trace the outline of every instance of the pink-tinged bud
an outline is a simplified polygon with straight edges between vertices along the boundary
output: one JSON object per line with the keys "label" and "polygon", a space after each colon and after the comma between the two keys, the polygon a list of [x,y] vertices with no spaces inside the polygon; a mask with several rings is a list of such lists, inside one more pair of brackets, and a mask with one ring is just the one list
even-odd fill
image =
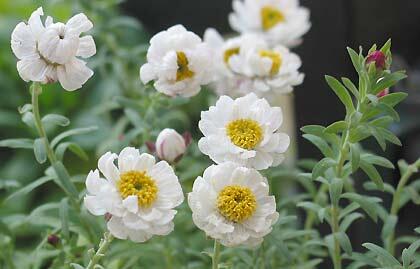
{"label": "pink-tinged bud", "polygon": [[55,247],[57,247],[58,243],[59,245],[60,239],[57,235],[53,234],[52,234],[48,236],[47,241],[49,244]]}
{"label": "pink-tinged bud", "polygon": [[168,161],[170,163],[175,163],[180,160],[185,152],[190,140],[190,135],[186,135],[185,138],[178,133],[172,129],[167,128],[162,130],[158,136],[155,145],[157,155],[160,159]]}
{"label": "pink-tinged bud", "polygon": [[150,141],[146,141],[145,144],[150,153],[154,153],[156,151],[156,147],[154,142]]}
{"label": "pink-tinged bud", "polygon": [[389,94],[389,88],[387,88],[383,90],[378,93],[377,96],[379,98],[385,96]]}
{"label": "pink-tinged bud", "polygon": [[373,62],[375,62],[375,64],[376,68],[381,69],[385,69],[386,61],[386,57],[384,53],[380,51],[374,51],[367,56],[366,63],[369,64]]}
{"label": "pink-tinged bud", "polygon": [[110,221],[111,217],[112,219],[112,214],[111,214],[107,212],[106,214],[105,212],[104,218],[106,222]]}

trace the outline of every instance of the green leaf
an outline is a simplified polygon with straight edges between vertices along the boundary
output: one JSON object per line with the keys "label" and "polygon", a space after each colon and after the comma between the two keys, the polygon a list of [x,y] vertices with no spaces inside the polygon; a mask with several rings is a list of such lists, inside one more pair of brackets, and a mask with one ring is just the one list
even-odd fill
{"label": "green leaf", "polygon": [[383,191],[384,189],[384,184],[382,178],[379,173],[374,166],[366,162],[361,161],[360,164],[361,169],[365,172],[372,181],[377,185],[379,189]]}
{"label": "green leaf", "polygon": [[387,115],[388,115],[394,119],[395,121],[399,122],[400,120],[399,114],[398,113],[395,109],[390,106],[383,103],[381,103],[376,106],[381,109],[381,111]]}
{"label": "green leaf", "polygon": [[69,238],[69,211],[68,200],[65,198],[61,200],[60,204],[59,213],[61,221],[61,232],[64,238],[68,240]]}
{"label": "green leaf", "polygon": [[78,128],[67,131],[64,132],[55,137],[51,142],[51,147],[54,148],[59,142],[65,138],[70,137],[68,136],[79,135],[89,133],[98,129],[96,126],[94,126],[90,127]]}
{"label": "green leaf", "polygon": [[297,205],[297,207],[305,208],[305,209],[313,211],[315,213],[319,213],[317,212],[323,208],[319,205],[315,203],[307,201],[304,202],[299,202]]}
{"label": "green leaf", "polygon": [[350,145],[351,159],[351,165],[353,174],[355,172],[356,172],[359,167],[360,161],[360,153],[359,148],[357,144],[352,144]]}
{"label": "green leaf", "polygon": [[33,144],[34,150],[34,154],[36,159],[38,163],[42,164],[43,162],[44,164],[47,159],[47,154],[45,146],[44,138],[37,138],[34,142],[34,146]]}
{"label": "green leaf", "polygon": [[386,43],[384,44],[380,50],[382,53],[386,54],[390,52],[392,42],[391,39],[388,39]]}
{"label": "green leaf", "polygon": [[357,88],[350,79],[346,78],[342,78],[342,81],[343,83],[358,100],[360,95],[359,92]]}
{"label": "green leaf", "polygon": [[347,255],[352,256],[352,248],[351,243],[347,235],[343,232],[339,232],[335,234],[336,237],[339,242],[339,243],[342,248],[346,253]]}
{"label": "green leaf", "polygon": [[331,149],[328,144],[324,140],[317,136],[310,134],[304,134],[303,137],[309,141],[317,147],[322,153],[325,157],[329,157],[331,158],[333,157],[333,153]]}
{"label": "green leaf", "polygon": [[78,264],[74,263],[70,263],[70,266],[74,267],[72,268],[75,269],[86,269],[84,267]]}
{"label": "green leaf", "polygon": [[348,52],[354,67],[357,72],[360,73],[362,71],[363,67],[363,63],[360,59],[359,54],[349,47],[347,47],[347,50]]}
{"label": "green leaf", "polygon": [[325,132],[330,133],[339,133],[345,131],[347,128],[347,122],[343,121],[338,121],[328,126],[325,130]]}
{"label": "green leaf", "polygon": [[369,127],[368,129],[373,137],[374,137],[377,142],[380,146],[383,151],[387,150],[386,149],[386,144],[385,139],[382,134],[378,131],[378,128],[373,127]]}
{"label": "green leaf", "polygon": [[316,164],[312,172],[312,179],[314,180],[323,175],[324,172],[329,168],[335,165],[336,165],[336,161],[330,158],[324,158]]}
{"label": "green leaf", "polygon": [[386,263],[386,265],[395,266],[401,266],[401,265],[397,259],[395,258],[383,248],[371,243],[364,243],[363,246],[371,251],[377,255],[380,259]]}
{"label": "green leaf", "polygon": [[382,200],[376,197],[368,197],[364,196],[354,193],[345,193],[340,196],[343,198],[345,198],[351,201],[356,203],[371,217],[374,222],[377,222],[377,218],[378,212],[377,213],[378,204],[376,204]]}
{"label": "green leaf", "polygon": [[335,93],[339,98],[346,108],[347,115],[351,115],[350,114],[355,111],[355,109],[350,95],[345,87],[336,79],[330,76],[325,76],[325,78],[328,84]]}
{"label": "green leaf", "polygon": [[45,124],[51,124],[61,126],[66,126],[70,124],[70,120],[64,116],[57,114],[47,114],[49,115],[45,115],[42,119],[42,123]]}
{"label": "green leaf", "polygon": [[78,144],[71,142],[65,142],[60,144],[59,144],[56,149],[55,152],[56,155],[59,160],[63,160],[64,154],[67,149],[68,149],[78,156],[80,158],[83,160],[88,160],[88,158],[89,158],[87,154]]}
{"label": "green leaf", "polygon": [[57,183],[61,186],[66,193],[75,200],[77,201],[78,199],[78,192],[76,188],[72,182],[71,183],[70,177],[66,169],[62,163],[63,162],[58,161],[53,164],[53,167],[56,174],[58,181]]}
{"label": "green leaf", "polygon": [[390,161],[383,157],[377,155],[366,153],[365,153],[361,155],[361,159],[366,162],[370,164],[376,165],[388,168],[393,169],[395,168],[393,164]]}
{"label": "green leaf", "polygon": [[350,226],[355,220],[360,219],[364,217],[363,215],[357,212],[354,212],[344,217],[343,221],[340,224],[340,231],[344,232],[345,233]]}
{"label": "green leaf", "polygon": [[408,96],[408,94],[403,92],[398,92],[396,93],[391,93],[380,98],[379,97],[379,102],[387,105],[391,107],[393,107],[395,106],[402,101]]}
{"label": "green leaf", "polygon": [[354,202],[351,203],[343,209],[341,211],[339,217],[339,219],[341,219],[343,218],[354,211],[360,208],[359,204],[358,204]]}
{"label": "green leaf", "polygon": [[16,197],[17,197],[28,194],[29,193],[38,187],[52,180],[53,180],[53,178],[49,176],[46,176],[39,178],[22,188],[8,196],[5,200],[6,201],[8,201]]}
{"label": "green leaf", "polygon": [[[370,181],[371,182],[364,182],[363,185],[364,188],[369,191],[377,191],[379,190],[376,184]],[[384,190],[388,193],[392,195],[396,192],[395,191],[394,187],[387,183],[384,183]]]}
{"label": "green leaf", "polygon": [[0,142],[0,147],[17,148],[29,149],[33,149],[33,146],[34,142],[32,139],[22,138],[18,138],[14,139],[10,139],[2,140]]}
{"label": "green leaf", "polygon": [[386,74],[383,78],[379,79],[377,83],[374,86],[372,92],[372,94],[376,95],[377,94],[381,91],[387,88],[389,88],[393,86],[399,81],[406,78],[407,76],[404,71],[400,71],[389,74]]}
{"label": "green leaf", "polygon": [[29,127],[33,129],[37,128],[35,126],[35,120],[34,116],[32,112],[27,112],[22,115],[22,121]]}
{"label": "green leaf", "polygon": [[377,128],[377,129],[382,136],[383,136],[386,141],[388,141],[393,144],[400,146],[402,146],[402,144],[398,137],[397,137],[390,131],[384,128],[379,128],[381,127]]}
{"label": "green leaf", "polygon": [[414,261],[416,251],[420,248],[420,240],[418,240],[412,244],[407,248],[406,253],[406,259],[410,261]]}

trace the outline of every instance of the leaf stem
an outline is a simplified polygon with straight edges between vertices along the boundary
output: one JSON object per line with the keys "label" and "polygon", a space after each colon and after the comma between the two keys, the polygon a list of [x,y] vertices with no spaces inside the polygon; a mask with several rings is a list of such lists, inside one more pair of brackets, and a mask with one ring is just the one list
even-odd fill
{"label": "leaf stem", "polygon": [[220,252],[221,246],[219,242],[215,239],[214,242],[214,248],[212,258],[212,269],[217,269],[219,268]]}
{"label": "leaf stem", "polygon": [[[397,216],[400,208],[400,197],[408,181],[413,174],[417,172],[420,167],[420,159],[414,163],[408,166],[406,170],[402,176],[397,186],[397,188],[393,197],[393,198],[390,211],[390,215],[393,216]],[[387,242],[387,248],[388,252],[392,255],[394,255],[395,249],[395,229],[394,229],[389,236]]]}
{"label": "leaf stem", "polygon": [[98,264],[100,259],[104,256],[110,245],[114,237],[113,237],[108,231],[104,233],[103,237],[104,238],[100,241],[98,249],[95,253],[91,258],[86,268],[87,269],[94,269],[96,264]]}

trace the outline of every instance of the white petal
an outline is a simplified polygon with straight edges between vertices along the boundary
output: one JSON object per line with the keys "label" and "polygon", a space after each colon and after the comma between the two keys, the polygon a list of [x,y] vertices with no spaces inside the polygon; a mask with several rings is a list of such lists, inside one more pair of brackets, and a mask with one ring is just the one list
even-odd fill
{"label": "white petal", "polygon": [[140,243],[144,242],[148,240],[152,237],[152,234],[150,234],[144,231],[140,230],[129,230],[128,232],[128,236],[132,241]]}
{"label": "white petal", "polygon": [[53,63],[62,64],[67,64],[76,54],[79,44],[79,38],[76,36],[69,36],[65,35],[62,37],[61,29],[60,25],[63,26],[61,22],[46,29],[38,43],[38,49],[41,55],[49,61]]}
{"label": "white petal", "polygon": [[79,40],[79,47],[77,51],[76,56],[81,56],[79,57],[87,58],[92,56],[96,54],[96,46],[93,37],[89,35],[82,37]]}
{"label": "white petal", "polygon": [[99,193],[102,186],[108,184],[107,181],[101,178],[100,178],[98,169],[94,171],[90,171],[87,177],[86,182],[86,187],[89,193],[95,195]]}
{"label": "white petal", "polygon": [[156,79],[156,75],[154,71],[154,69],[152,65],[148,63],[147,63],[143,65],[142,65],[140,69],[140,78],[143,83],[143,84],[147,84],[149,82],[155,79]]}
{"label": "white petal", "polygon": [[124,226],[124,225],[121,218],[113,216],[108,222],[107,225],[107,227],[111,234],[115,237],[121,239],[126,239],[127,237],[128,228]]}
{"label": "white petal", "polygon": [[118,181],[120,177],[120,174],[117,168],[114,163],[114,160],[118,157],[115,153],[108,152],[103,155],[102,155],[98,161],[98,168],[107,179],[114,183]]}
{"label": "white petal", "polygon": [[103,215],[108,212],[106,211],[107,210],[103,207],[101,202],[94,196],[86,195],[84,199],[84,205],[88,210],[91,214],[96,215],[96,216]]}
{"label": "white petal", "polygon": [[81,88],[84,83],[92,76],[94,72],[86,66],[85,62],[74,57],[71,62],[67,64],[58,66],[57,69],[58,81],[59,79],[60,83],[65,90],[72,91]]}
{"label": "white petal", "polygon": [[13,52],[17,58],[21,59],[27,57],[33,56],[37,54],[36,47],[36,41],[29,26],[22,22],[15,27],[12,33],[11,38],[11,47]]}
{"label": "white petal", "polygon": [[132,147],[125,147],[120,153],[118,157],[118,166],[120,173],[126,172],[128,171],[135,170],[135,165],[139,159],[140,155],[138,150]]}
{"label": "white petal", "polygon": [[38,39],[45,30],[45,28],[43,24],[42,23],[40,16],[44,15],[42,7],[40,7],[32,13],[28,21],[28,25],[30,26],[31,30],[34,35],[35,39]]}
{"label": "white petal", "polygon": [[26,81],[33,81],[42,82],[45,80],[45,76],[47,71],[47,65],[42,59],[34,57],[25,57],[24,59],[17,62],[17,69],[22,79]]}
{"label": "white petal", "polygon": [[93,26],[92,22],[87,18],[85,14],[81,13],[80,13],[70,18],[66,24],[66,34],[68,34],[78,36],[83,32],[90,30]]}
{"label": "white petal", "polygon": [[142,153],[144,154],[141,154],[134,166],[134,170],[139,171],[144,171],[148,172],[152,170],[156,160],[155,161],[155,157],[147,153]]}
{"label": "white petal", "polygon": [[129,212],[133,213],[137,213],[138,209],[138,199],[136,195],[131,195],[129,196],[123,200],[123,205]]}

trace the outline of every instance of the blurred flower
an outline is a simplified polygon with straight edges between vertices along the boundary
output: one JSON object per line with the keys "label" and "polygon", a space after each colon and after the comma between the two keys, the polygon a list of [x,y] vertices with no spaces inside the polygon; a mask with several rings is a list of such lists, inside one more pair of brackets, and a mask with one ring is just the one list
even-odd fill
{"label": "blurred flower", "polygon": [[80,34],[89,30],[93,27],[92,22],[82,13],[76,15],[69,19],[66,25],[60,22],[54,23],[52,17],[47,17],[44,25],[39,17],[43,15],[43,10],[41,7],[32,13],[27,24],[23,22],[19,23],[12,32],[11,39],[11,46],[14,53],[19,60],[17,66],[19,74],[24,81],[32,81],[44,83],[52,83],[58,80],[63,88],[70,91],[78,89],[93,75],[93,71],[86,66],[86,62],[76,57],[88,58],[92,56],[96,53],[96,47],[93,38],[89,35],[80,37]]}
{"label": "blurred flower", "polygon": [[207,155],[217,163],[222,163],[228,161],[236,162],[244,166],[251,167],[259,170],[278,165],[282,162],[284,158],[283,154],[289,146],[290,140],[288,135],[278,130],[282,123],[283,115],[280,107],[271,107],[265,99],[260,99],[252,93],[234,100],[227,96],[221,96],[214,107],[213,105],[208,111],[202,111],[199,127],[204,136],[199,141],[198,146],[201,152]]}
{"label": "blurred flower", "polygon": [[377,96],[379,98],[385,96],[389,94],[389,88],[387,88],[383,90],[378,93]]}
{"label": "blurred flower", "polygon": [[269,186],[266,179],[257,171],[253,169],[242,167],[237,164],[228,162],[218,165],[213,165],[205,169],[203,177],[198,177],[194,182],[192,192],[188,194],[188,203],[193,213],[192,217],[195,224],[206,233],[206,235],[220,241],[220,243],[226,246],[234,246],[241,245],[253,247],[259,245],[263,241],[263,237],[272,231],[272,227],[277,221],[279,215],[276,211],[276,205],[274,196],[269,196]]}
{"label": "blurred flower", "polygon": [[60,238],[55,234],[50,234],[49,236],[48,234],[47,242],[51,245],[55,247],[57,247],[60,241]]}
{"label": "blurred flower", "polygon": [[301,41],[301,37],[310,29],[311,25],[309,19],[309,10],[299,5],[299,0],[233,0],[233,8],[234,12],[229,15],[229,21],[232,28],[241,33],[254,33],[259,35],[272,45],[297,46]]}
{"label": "blurred flower", "polygon": [[[140,155],[138,150],[128,147],[123,149],[119,155],[108,152],[99,159],[98,166],[105,178],[100,177],[98,170],[91,171],[86,180],[87,194],[84,199],[84,205],[94,215],[106,215],[111,217],[107,223],[108,228],[112,235],[121,239],[129,239],[136,242],[143,242],[149,239],[154,235],[168,235],[174,228],[173,219],[176,213],[173,208],[181,204],[184,198],[180,183],[171,166],[165,161],[155,163],[155,159],[152,155],[145,153]],[[118,159],[118,169],[114,163],[115,159]]]}
{"label": "blurred flower", "polygon": [[301,65],[301,61],[298,55],[290,52],[288,48],[281,46],[277,46],[270,48],[267,43],[256,35],[248,34],[244,35],[224,41],[222,37],[213,29],[208,29],[205,33],[204,38],[205,42],[212,48],[217,66],[217,78],[212,85],[219,95],[225,94],[232,97],[237,97],[245,95],[251,91],[261,97],[271,98],[278,94],[282,94],[291,92],[294,86],[301,84],[303,81],[304,75],[298,71]]}
{"label": "blurred flower", "polygon": [[200,90],[202,85],[208,84],[213,78],[211,71],[211,63],[212,61],[210,51],[207,47],[201,40],[201,38],[192,32],[188,31],[181,25],[175,25],[167,30],[159,33],[152,37],[147,54],[147,63],[142,66],[140,70],[140,78],[144,84],[154,80],[154,86],[158,91],[170,96],[174,96],[178,95],[186,97],[190,97],[196,95]]}
{"label": "blurred flower", "polygon": [[170,163],[175,163],[179,161],[182,157],[186,150],[191,140],[191,136],[189,133],[185,133],[183,137],[177,132],[173,129],[165,128],[167,129],[162,130],[158,136],[156,142],[155,147],[157,155],[160,159],[165,160]]}

